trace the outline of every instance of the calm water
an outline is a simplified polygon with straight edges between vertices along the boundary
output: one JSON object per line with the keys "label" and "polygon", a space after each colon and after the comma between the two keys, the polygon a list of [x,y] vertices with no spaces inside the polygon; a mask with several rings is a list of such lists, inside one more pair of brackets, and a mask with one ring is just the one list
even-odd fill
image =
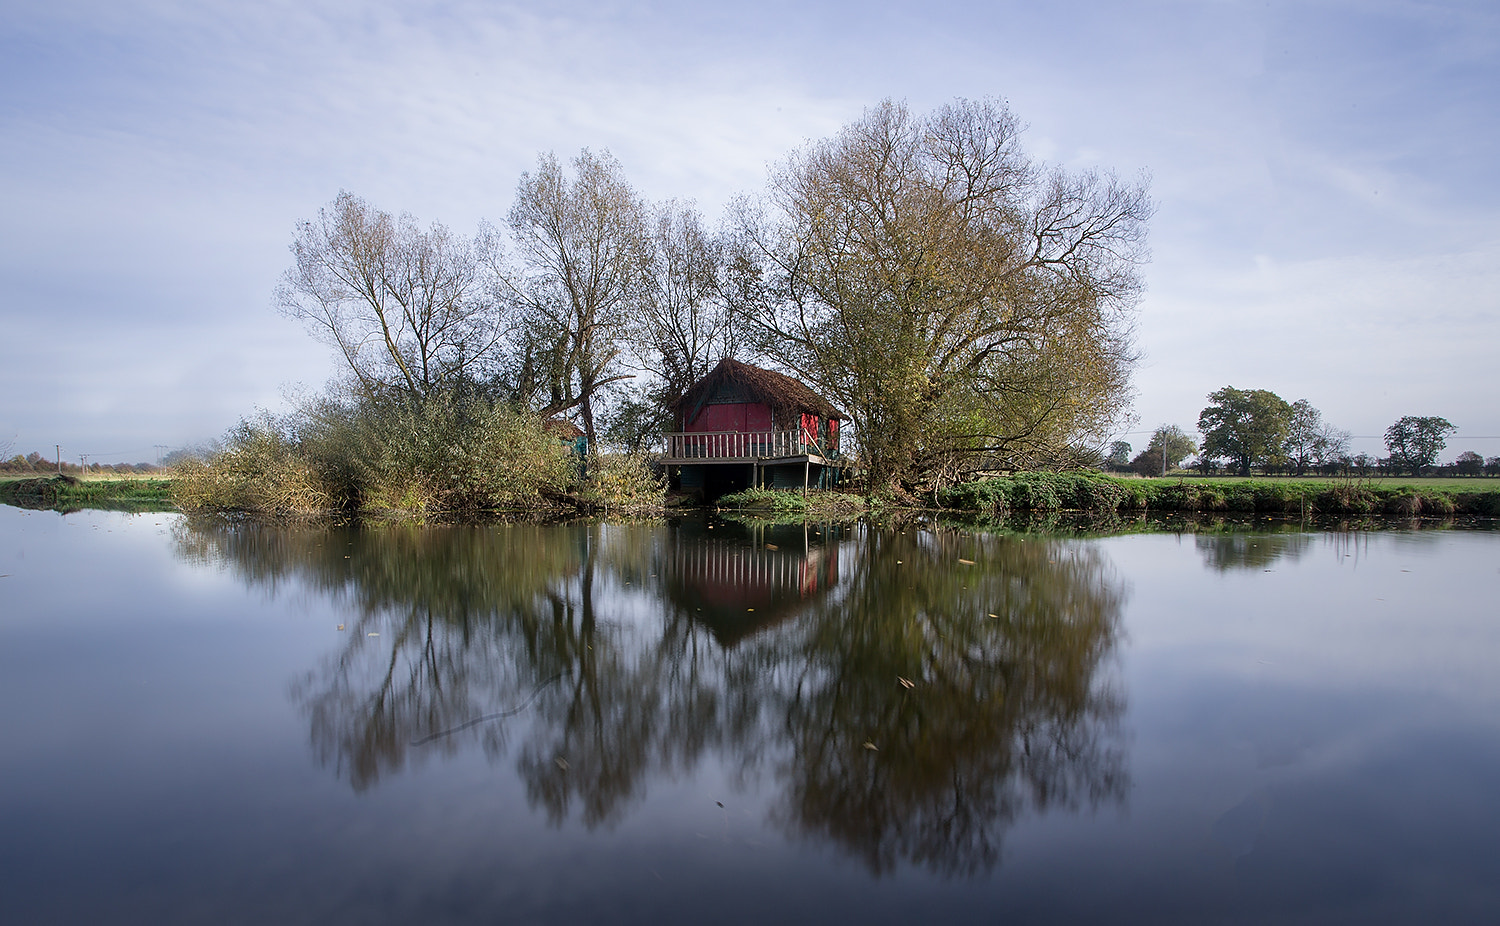
{"label": "calm water", "polygon": [[0,909],[11,923],[930,922],[1500,922],[1500,533],[1481,530],[1160,534],[1080,541],[827,526],[750,528],[725,522],[324,530],[195,525],[173,515],[53,514],[0,509]]}

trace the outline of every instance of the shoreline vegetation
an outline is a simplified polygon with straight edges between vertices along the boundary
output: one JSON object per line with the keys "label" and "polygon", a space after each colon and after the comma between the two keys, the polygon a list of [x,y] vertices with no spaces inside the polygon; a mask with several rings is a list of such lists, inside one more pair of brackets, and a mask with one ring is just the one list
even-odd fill
{"label": "shoreline vegetation", "polygon": [[[1095,473],[1024,473],[986,478],[945,488],[900,505],[847,492],[750,489],[728,495],[707,506],[690,505],[668,495],[644,457],[623,454],[591,457],[586,481],[575,459],[544,445],[545,455],[562,460],[554,485],[535,481],[540,472],[533,466],[527,477],[529,493],[515,484],[507,494],[464,495],[465,507],[443,507],[431,490],[408,484],[400,496],[387,490],[363,494],[364,505],[327,505],[327,492],[309,492],[297,481],[311,479],[304,468],[282,466],[275,476],[256,471],[244,453],[231,460],[215,456],[213,466],[197,460],[177,467],[172,477],[79,478],[65,474],[0,480],[0,502],[27,509],[70,511],[88,508],[134,512],[181,510],[187,513],[316,520],[326,518],[385,520],[482,521],[521,517],[565,518],[618,515],[661,516],[698,507],[728,516],[780,520],[846,520],[928,513],[976,526],[1069,516],[1098,524],[1138,520],[1143,515],[1223,517],[1270,515],[1305,518],[1408,519],[1417,518],[1500,517],[1500,484],[1491,489],[1489,479],[1351,479],[1163,477],[1118,477]],[[509,460],[508,470],[525,464]]]}
{"label": "shoreline vegetation", "polygon": [[88,509],[112,510],[133,513],[172,511],[177,508],[172,495],[172,479],[159,476],[127,478],[80,478],[67,474],[0,479],[0,503],[31,510],[54,510],[66,512]]}

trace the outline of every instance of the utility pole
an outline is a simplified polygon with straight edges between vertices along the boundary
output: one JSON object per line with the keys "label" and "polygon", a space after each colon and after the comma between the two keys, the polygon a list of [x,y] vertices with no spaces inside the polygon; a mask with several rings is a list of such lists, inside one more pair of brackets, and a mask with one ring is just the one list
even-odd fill
{"label": "utility pole", "polygon": [[61,467],[60,444],[55,445],[57,465],[57,474],[61,475],[62,472]]}

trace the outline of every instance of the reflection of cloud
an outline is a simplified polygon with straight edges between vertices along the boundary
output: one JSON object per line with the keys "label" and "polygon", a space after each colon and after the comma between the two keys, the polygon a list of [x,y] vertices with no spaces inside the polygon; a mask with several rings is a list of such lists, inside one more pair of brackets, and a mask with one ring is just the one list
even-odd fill
{"label": "reflection of cloud", "polygon": [[[489,528],[316,530],[186,521],[177,538],[180,556],[225,564],[246,583],[274,590],[303,587],[348,605],[348,644],[292,685],[292,696],[307,715],[314,753],[359,791],[420,762],[479,745],[496,761],[511,753],[531,803],[557,825],[574,817],[590,828],[619,823],[659,776],[690,773],[708,753],[783,790],[774,815],[789,833],[839,846],[880,874],[910,863],[955,876],[985,871],[997,864],[1004,832],[1024,814],[1122,801],[1127,787],[1123,753],[1114,733],[1123,702],[1100,672],[1114,650],[1123,591],[1095,548],[940,533],[839,529],[727,528],[710,533],[691,521],[670,525],[502,525]],[[748,600],[765,600],[770,625],[723,623]],[[656,610],[639,617],[642,588]]]}

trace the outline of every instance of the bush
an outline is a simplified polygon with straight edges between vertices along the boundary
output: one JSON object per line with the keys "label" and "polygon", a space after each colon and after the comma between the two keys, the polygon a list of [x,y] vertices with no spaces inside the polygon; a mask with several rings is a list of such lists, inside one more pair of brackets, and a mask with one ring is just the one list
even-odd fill
{"label": "bush", "polygon": [[656,469],[645,454],[637,452],[600,454],[590,459],[588,467],[588,484],[581,496],[587,501],[605,509],[639,510],[662,507],[667,483],[663,474]]}
{"label": "bush", "polygon": [[397,510],[436,515],[538,506],[545,492],[563,492],[577,479],[577,469],[562,443],[543,429],[539,419],[472,396],[452,392],[419,401],[370,399],[321,400],[281,419],[264,414],[235,428],[206,459],[188,459],[176,467],[178,503],[187,510],[242,510],[278,514],[304,514],[334,510],[355,511]]}

